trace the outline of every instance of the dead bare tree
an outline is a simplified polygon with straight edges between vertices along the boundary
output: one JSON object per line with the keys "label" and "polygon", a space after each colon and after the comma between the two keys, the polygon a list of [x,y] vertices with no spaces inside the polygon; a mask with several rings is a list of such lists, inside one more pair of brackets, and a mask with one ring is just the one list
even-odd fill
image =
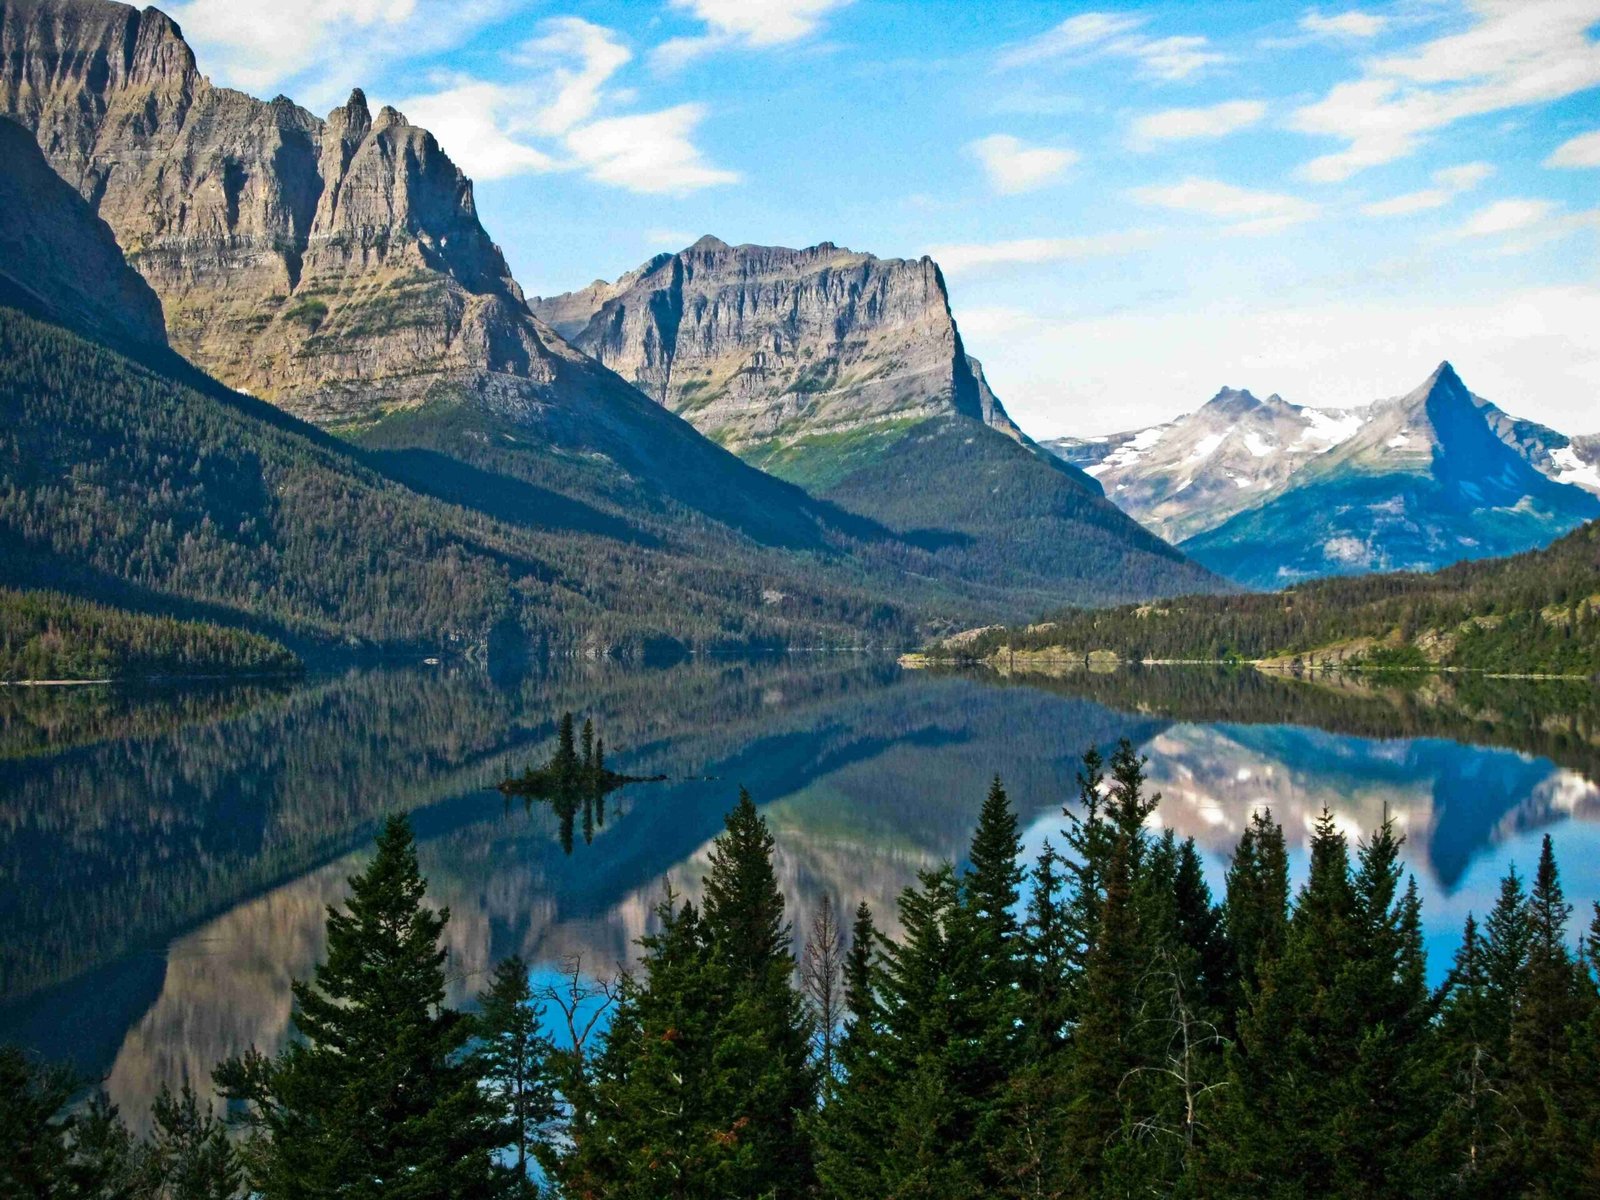
{"label": "dead bare tree", "polygon": [[815,1021],[814,1057],[825,1081],[833,1076],[836,1045],[844,1014],[843,969],[845,950],[843,934],[837,920],[830,894],[823,893],[809,933],[800,965],[802,990]]}

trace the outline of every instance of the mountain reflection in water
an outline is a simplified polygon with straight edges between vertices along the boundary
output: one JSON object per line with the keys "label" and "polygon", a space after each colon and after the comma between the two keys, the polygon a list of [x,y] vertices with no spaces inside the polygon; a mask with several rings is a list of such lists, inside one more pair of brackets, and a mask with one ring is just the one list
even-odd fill
{"label": "mountain reflection in water", "polygon": [[[1600,898],[1600,707],[1591,688],[1436,680],[1389,688],[1188,669],[1077,673],[1050,680],[909,671],[872,659],[793,657],[755,663],[700,662],[655,672],[595,664],[550,675],[497,679],[469,670],[376,669],[273,688],[147,691],[0,689],[0,1035],[106,1075],[114,1099],[137,1121],[161,1083],[205,1082],[214,1062],[251,1044],[273,1049],[287,1036],[290,979],[308,974],[323,950],[325,906],[339,901],[383,813],[411,809],[433,903],[449,905],[452,1001],[465,1002],[495,960],[515,952],[541,966],[579,955],[589,971],[606,972],[629,959],[666,882],[698,899],[706,852],[741,784],[751,790],[777,834],[777,866],[796,931],[804,931],[823,893],[848,910],[864,899],[892,932],[895,896],[923,868],[962,855],[989,777],[1003,775],[1033,848],[1058,834],[1080,751],[1127,735],[1149,755],[1152,784],[1166,797],[1155,819],[1204,849],[1215,884],[1252,809],[1269,805],[1300,847],[1324,805],[1357,838],[1391,812],[1409,837],[1405,852],[1423,890],[1431,972],[1441,975],[1467,909],[1485,909],[1508,860],[1529,871],[1541,832],[1554,833],[1571,899]],[[492,785],[551,754],[558,713],[592,718],[618,771],[669,777],[612,794],[605,823],[566,853],[550,806],[505,802]]]}

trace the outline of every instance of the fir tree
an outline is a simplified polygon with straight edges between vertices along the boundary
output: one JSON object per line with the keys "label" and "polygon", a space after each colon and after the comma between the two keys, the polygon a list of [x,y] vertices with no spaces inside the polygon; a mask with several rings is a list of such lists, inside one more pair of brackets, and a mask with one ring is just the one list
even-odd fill
{"label": "fir tree", "polygon": [[1233,948],[1238,979],[1245,1002],[1256,987],[1265,968],[1283,952],[1289,920],[1289,888],[1287,852],[1281,827],[1273,819],[1269,809],[1254,812],[1234,855],[1227,874],[1224,914],[1228,938]]}
{"label": "fir tree", "polygon": [[229,1200],[237,1194],[243,1182],[243,1169],[229,1141],[224,1123],[214,1117],[209,1103],[202,1106],[192,1089],[185,1085],[176,1097],[164,1084],[153,1104],[151,1114],[153,1133],[138,1163],[139,1191],[152,1200]]}
{"label": "fir tree", "polygon": [[444,1005],[444,949],[438,944],[449,914],[424,907],[425,882],[418,869],[411,829],[404,817],[391,817],[377,839],[377,854],[365,871],[352,878],[348,910],[328,909],[328,961],[317,965],[314,983],[296,980],[294,1026],[300,1038],[272,1060],[254,1051],[219,1066],[215,1077],[224,1095],[246,1107],[245,1120],[254,1133],[246,1157],[252,1187],[265,1197],[416,1195],[484,1196],[492,1194],[492,1152],[498,1140],[492,1112],[466,1053],[471,1023]]}
{"label": "fir tree", "polygon": [[479,1011],[473,1023],[475,1066],[498,1119],[500,1146],[512,1152],[514,1158],[503,1194],[512,1197],[535,1197],[538,1191],[528,1173],[529,1162],[559,1113],[551,1082],[552,1045],[542,1031],[543,1007],[534,1002],[526,963],[515,955],[496,964],[489,987],[478,995]]}
{"label": "fir tree", "polygon": [[581,764],[583,771],[587,774],[595,770],[595,735],[592,719],[586,717],[582,728],[581,739]]}

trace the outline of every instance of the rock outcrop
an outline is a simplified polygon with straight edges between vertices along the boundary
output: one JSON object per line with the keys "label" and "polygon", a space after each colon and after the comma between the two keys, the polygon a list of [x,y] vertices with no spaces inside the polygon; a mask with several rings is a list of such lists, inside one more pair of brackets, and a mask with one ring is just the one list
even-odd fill
{"label": "rock outcrop", "polygon": [[32,130],[51,165],[111,227],[129,260],[162,298],[172,347],[223,381],[322,423],[354,422],[421,402],[443,378],[488,392],[484,375],[502,374],[549,386],[577,356],[532,318],[499,250],[478,222],[471,185],[430,136],[390,107],[372,115],[360,90],[324,121],[280,96],[269,102],[214,85],[201,74],[178,26],[163,13],[99,0],[8,0],[0,9],[0,110]]}
{"label": "rock outcrop", "polygon": [[166,338],[160,301],[145,281],[128,267],[109,227],[92,212],[86,202],[51,170],[29,132],[13,122],[0,117],[0,298],[80,332],[127,349],[165,348]]}
{"label": "rock outcrop", "polygon": [[708,235],[680,253],[658,256],[612,284],[599,280],[580,291],[531,301],[532,309],[588,353],[720,443],[757,462],[787,449],[808,439],[847,437],[937,416],[960,415],[979,420],[1020,441],[1023,436],[990,390],[978,363],[964,351],[941,272],[932,259],[881,259],[825,243],[804,249],[728,244]]}

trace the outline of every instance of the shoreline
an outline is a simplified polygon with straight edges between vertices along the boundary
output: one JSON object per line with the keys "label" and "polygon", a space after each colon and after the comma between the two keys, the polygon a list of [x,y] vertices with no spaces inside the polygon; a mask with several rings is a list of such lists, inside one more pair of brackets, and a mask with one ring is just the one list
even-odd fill
{"label": "shoreline", "polygon": [[1071,655],[1028,653],[1019,656],[980,658],[932,655],[922,652],[903,653],[896,661],[902,669],[922,669],[933,666],[985,668],[991,671],[1005,669],[1024,672],[1029,665],[1065,665],[1084,670],[1108,671],[1125,666],[1161,667],[1170,666],[1249,667],[1263,673],[1296,677],[1320,674],[1381,675],[1404,674],[1437,675],[1478,675],[1486,679],[1591,681],[1594,677],[1588,674],[1536,672],[1498,672],[1462,667],[1438,666],[1375,667],[1355,665],[1315,665],[1296,669],[1278,659],[1247,660],[1189,659],[1125,659],[1107,651],[1097,651],[1090,655],[1076,654]]}

